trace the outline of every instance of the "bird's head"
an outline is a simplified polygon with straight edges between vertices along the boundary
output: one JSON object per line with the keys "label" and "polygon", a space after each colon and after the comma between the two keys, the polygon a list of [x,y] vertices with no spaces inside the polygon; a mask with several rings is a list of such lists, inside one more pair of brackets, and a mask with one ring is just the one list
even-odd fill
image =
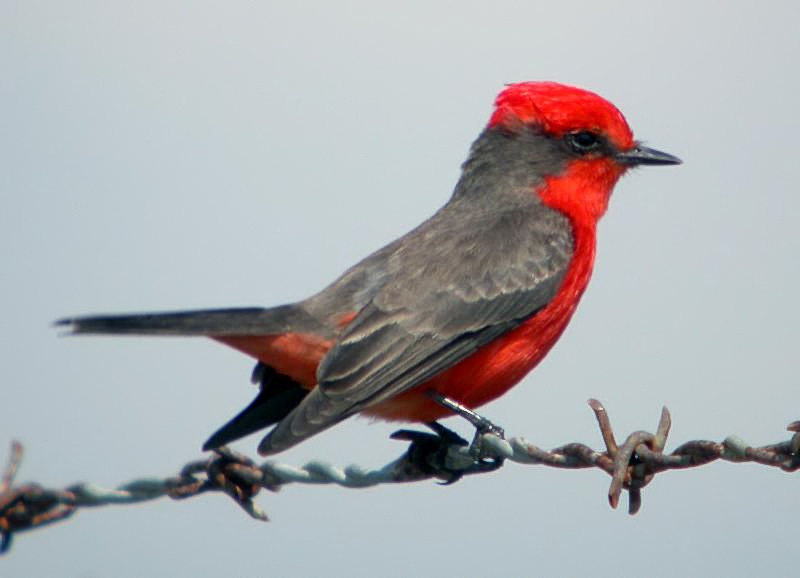
{"label": "bird's head", "polygon": [[548,157],[557,161],[558,171],[541,175],[545,181],[537,190],[544,203],[566,213],[574,220],[594,222],[605,212],[613,186],[628,169],[640,165],[661,165],[680,164],[680,159],[669,154],[645,147],[636,141],[623,115],[613,104],[594,93],[574,87],[551,82],[525,82],[510,85],[498,95],[486,132],[501,132],[512,138],[523,136],[529,141],[531,133],[547,145]]}

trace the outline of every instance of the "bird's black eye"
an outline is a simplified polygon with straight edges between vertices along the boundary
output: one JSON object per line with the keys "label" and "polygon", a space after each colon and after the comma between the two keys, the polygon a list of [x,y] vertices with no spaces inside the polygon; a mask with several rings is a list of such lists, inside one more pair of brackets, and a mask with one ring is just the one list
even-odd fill
{"label": "bird's black eye", "polygon": [[577,132],[569,133],[566,137],[567,142],[574,151],[579,154],[585,154],[594,150],[601,144],[598,135],[589,131],[579,131]]}

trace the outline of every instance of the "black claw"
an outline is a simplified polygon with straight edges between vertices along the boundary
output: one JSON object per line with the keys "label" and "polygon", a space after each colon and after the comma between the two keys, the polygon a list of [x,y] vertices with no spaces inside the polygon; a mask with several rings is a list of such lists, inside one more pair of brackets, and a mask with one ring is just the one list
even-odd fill
{"label": "black claw", "polygon": [[467,446],[468,442],[454,431],[439,423],[434,421],[424,424],[428,427],[440,438],[442,442],[450,442],[452,445]]}
{"label": "black claw", "polygon": [[390,435],[391,439],[410,441],[410,445],[406,452],[406,460],[423,474],[441,479],[443,485],[449,485],[459,480],[466,472],[453,470],[446,466],[447,454],[451,446],[467,446],[467,441],[443,426],[435,424],[443,429],[442,433],[429,424],[436,433],[430,433],[411,430],[400,430]]}
{"label": "black claw", "polygon": [[[431,422],[426,424],[434,433],[429,433],[410,430],[399,430],[391,435],[391,439],[397,439],[412,442],[406,453],[406,459],[412,466],[425,475],[440,478],[442,485],[449,485],[461,479],[465,474],[482,473],[496,470],[503,465],[503,458],[482,458],[481,447],[482,434],[491,433],[502,437],[504,431],[485,419],[484,427],[478,428],[472,444],[448,428],[437,422]],[[447,466],[448,451],[453,447],[468,447],[474,462],[466,468],[455,470]]]}

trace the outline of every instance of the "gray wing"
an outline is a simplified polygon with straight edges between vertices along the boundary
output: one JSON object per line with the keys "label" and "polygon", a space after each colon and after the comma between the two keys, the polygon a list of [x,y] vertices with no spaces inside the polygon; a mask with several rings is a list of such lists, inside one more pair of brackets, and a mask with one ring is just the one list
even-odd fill
{"label": "gray wing", "polygon": [[529,205],[500,213],[494,212],[455,220],[460,226],[443,227],[431,221],[391,250],[383,273],[384,283],[372,296],[321,363],[317,373],[319,386],[262,441],[258,451],[275,454],[363,409],[394,396],[437,375],[516,326],[547,304],[557,292],[572,256],[572,233],[566,217],[541,205]]}

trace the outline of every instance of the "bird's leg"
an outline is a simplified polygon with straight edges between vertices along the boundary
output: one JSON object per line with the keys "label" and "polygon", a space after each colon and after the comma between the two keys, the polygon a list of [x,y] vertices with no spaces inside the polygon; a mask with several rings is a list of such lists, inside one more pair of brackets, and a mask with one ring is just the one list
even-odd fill
{"label": "bird's leg", "polygon": [[[476,424],[477,431],[475,439],[471,445],[457,433],[437,422],[429,422],[424,424],[432,430],[433,434],[410,430],[401,430],[392,434],[392,439],[411,441],[405,457],[406,462],[412,465],[416,471],[426,476],[433,476],[443,480],[442,484],[449,485],[461,479],[465,474],[482,473],[496,470],[503,465],[503,458],[494,457],[490,458],[484,457],[481,452],[482,433],[490,432],[501,436],[503,430],[484,420],[492,429],[481,430]],[[469,445],[468,453],[459,452],[459,448],[464,448]]]}
{"label": "bird's leg", "polygon": [[[469,452],[475,461],[475,467],[481,471],[490,471],[503,466],[503,458],[498,457],[486,458],[484,454],[483,442],[485,434],[492,434],[504,439],[504,430],[486,418],[463,405],[434,391],[427,393],[434,401],[470,422],[476,429],[472,442],[469,447]],[[434,421],[435,427],[447,429]],[[428,424],[436,433],[440,432],[430,424]]]}
{"label": "bird's leg", "polygon": [[[503,465],[504,459],[496,456],[487,457],[483,447],[484,434],[492,434],[504,439],[504,430],[486,418],[457,402],[434,391],[427,394],[437,403],[468,420],[477,429],[471,445],[454,431],[435,421],[424,424],[434,432],[433,434],[410,430],[401,430],[392,434],[392,438],[411,442],[405,458],[418,472],[426,476],[434,476],[443,480],[445,484],[454,483],[466,474],[494,471]],[[467,446],[469,451],[465,454],[458,449]]]}
{"label": "bird's leg", "polygon": [[436,392],[431,391],[428,394],[433,400],[470,422],[480,434],[491,433],[504,438],[504,430],[500,427],[496,425],[487,418],[479,414],[459,403]]}

